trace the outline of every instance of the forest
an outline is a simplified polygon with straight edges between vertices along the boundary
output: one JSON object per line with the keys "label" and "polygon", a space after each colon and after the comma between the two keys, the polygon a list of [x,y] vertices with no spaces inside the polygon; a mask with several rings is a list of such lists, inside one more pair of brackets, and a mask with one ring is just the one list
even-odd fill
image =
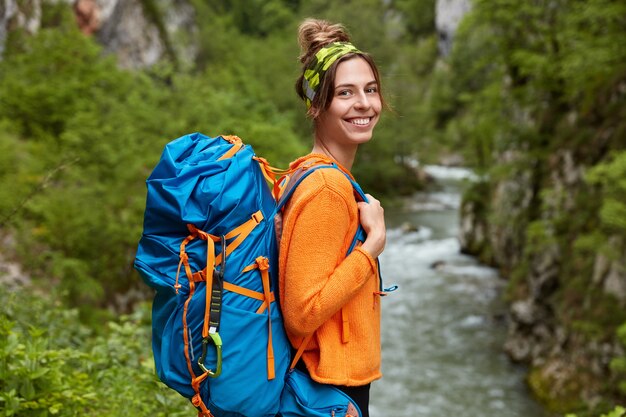
{"label": "forest", "polygon": [[[513,324],[518,336],[538,346],[531,352],[520,352],[512,345],[507,348],[513,359],[529,366],[527,382],[534,395],[555,415],[622,417],[626,396],[626,53],[626,3],[619,0],[473,0],[456,33],[449,55],[441,54],[435,22],[435,0],[372,0],[336,2],[328,0],[189,0],[196,25],[192,34],[197,51],[192,60],[179,53],[178,43],[190,42],[187,37],[167,34],[162,1],[141,0],[143,11],[162,36],[167,53],[156,64],[140,69],[123,68],[95,37],[81,32],[72,9],[66,2],[41,1],[40,28],[34,33],[16,26],[8,31],[0,63],[0,315],[0,414],[4,416],[185,416],[195,413],[190,403],[156,380],[150,346],[150,292],[132,266],[142,228],[146,180],[167,142],[189,132],[238,135],[275,166],[284,167],[311,147],[311,124],[293,88],[298,72],[296,30],[303,17],[315,16],[346,24],[356,45],[374,56],[383,76],[382,91],[390,105],[372,141],[360,150],[354,172],[362,187],[392,206],[428,184],[413,165],[439,162],[452,156],[479,176],[463,197],[462,215],[472,226],[461,236],[464,251],[499,269],[507,279],[505,298],[515,317],[516,306],[529,305],[538,319]],[[27,10],[31,2],[16,2]]]}

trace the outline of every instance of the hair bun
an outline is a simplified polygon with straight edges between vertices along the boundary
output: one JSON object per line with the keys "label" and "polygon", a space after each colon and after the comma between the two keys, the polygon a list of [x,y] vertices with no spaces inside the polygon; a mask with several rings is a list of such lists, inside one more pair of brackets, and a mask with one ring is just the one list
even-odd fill
{"label": "hair bun", "polygon": [[300,62],[304,64],[320,49],[326,45],[335,42],[349,42],[350,38],[344,26],[340,24],[332,24],[327,21],[318,19],[308,18],[301,23],[298,30],[298,39],[301,50],[299,58]]}

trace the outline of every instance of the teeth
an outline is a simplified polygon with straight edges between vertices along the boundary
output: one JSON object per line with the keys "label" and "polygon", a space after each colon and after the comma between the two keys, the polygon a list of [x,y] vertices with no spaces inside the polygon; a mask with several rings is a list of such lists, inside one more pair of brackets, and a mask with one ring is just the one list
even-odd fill
{"label": "teeth", "polygon": [[352,124],[361,125],[366,125],[370,122],[370,118],[363,118],[359,119],[352,119],[351,122]]}

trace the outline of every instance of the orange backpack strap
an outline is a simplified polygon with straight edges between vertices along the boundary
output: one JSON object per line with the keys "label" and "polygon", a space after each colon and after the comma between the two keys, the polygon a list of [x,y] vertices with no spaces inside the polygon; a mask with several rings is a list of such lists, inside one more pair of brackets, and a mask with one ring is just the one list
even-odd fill
{"label": "orange backpack strap", "polygon": [[[195,292],[195,284],[188,260],[188,256],[186,252],[186,245],[197,237],[206,240],[208,245],[207,258],[207,265],[214,266],[214,241],[221,239],[215,236],[210,235],[196,228],[192,225],[187,225],[190,233],[183,241],[180,246],[179,259],[180,257],[176,278],[175,288],[177,293],[181,287],[178,283],[181,266],[184,266],[185,271],[189,284],[189,293],[183,307],[183,317],[182,315],[183,328],[184,354],[191,380],[191,385],[195,392],[192,401],[193,405],[198,408],[200,416],[207,417],[213,417],[201,398],[200,391],[200,384],[210,373],[205,372],[199,376],[196,375],[193,369],[190,351],[190,344],[187,320],[188,306]],[[205,326],[208,321],[205,317]]]}
{"label": "orange backpack strap", "polygon": [[256,258],[254,263],[243,269],[242,272],[248,272],[257,269],[260,271],[263,288],[263,293],[259,293],[248,289],[231,284],[225,283],[225,289],[262,301],[263,303],[256,313],[263,313],[267,308],[268,326],[267,364],[267,370],[268,380],[275,379],[275,361],[272,337],[272,333],[271,310],[270,303],[276,299],[274,293],[270,291],[269,262],[268,258],[261,256]]}
{"label": "orange backpack strap", "polygon": [[232,144],[232,146],[225,154],[221,156],[218,160],[222,160],[230,158],[235,155],[238,151],[244,147],[242,140],[238,136],[232,135],[226,135],[221,137]]}
{"label": "orange backpack strap", "polygon": [[[320,165],[332,165],[333,163],[332,159],[323,157],[319,155],[310,155],[303,158],[298,164],[286,169],[281,169],[271,166],[265,158],[255,156],[254,159],[258,162],[262,172],[267,181],[272,185],[272,193],[276,201],[280,200],[281,196],[285,193],[289,183],[293,183],[298,181],[293,178],[298,171],[305,171],[312,167]],[[340,168],[350,176],[352,175],[341,168]]]}
{"label": "orange backpack strap", "polygon": [[[227,244],[225,252],[226,256],[230,255],[245,239],[250,233],[264,218],[264,217],[260,209],[252,215],[250,219],[228,233],[223,237],[227,240],[231,240],[231,242]],[[192,280],[196,282],[205,281],[207,278],[207,274],[211,268],[210,265],[221,264],[223,253],[219,253],[214,259],[214,263],[210,264],[207,264],[207,268],[192,274]],[[218,237],[216,241],[220,241]]]}
{"label": "orange backpack strap", "polygon": [[302,356],[307,346],[311,340],[314,334],[315,333],[311,333],[303,339],[294,357],[290,366],[290,370],[291,369],[295,368],[296,365]]}

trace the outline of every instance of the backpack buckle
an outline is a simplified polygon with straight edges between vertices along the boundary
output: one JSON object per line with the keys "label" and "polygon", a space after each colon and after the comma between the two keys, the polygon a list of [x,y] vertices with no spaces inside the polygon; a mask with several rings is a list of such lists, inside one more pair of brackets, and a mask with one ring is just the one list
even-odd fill
{"label": "backpack buckle", "polygon": [[251,217],[257,224],[261,222],[263,219],[263,215],[260,210],[251,215]]}

